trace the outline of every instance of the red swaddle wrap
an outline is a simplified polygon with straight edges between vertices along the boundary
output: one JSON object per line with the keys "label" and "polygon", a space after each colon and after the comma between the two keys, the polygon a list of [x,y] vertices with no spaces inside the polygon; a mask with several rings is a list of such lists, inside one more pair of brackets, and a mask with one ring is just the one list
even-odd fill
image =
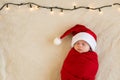
{"label": "red swaddle wrap", "polygon": [[92,51],[87,52],[83,53],[81,53],[77,52],[73,47],[68,54],[68,55],[65,60],[63,64],[63,66],[61,72],[61,80],[95,80],[95,78],[98,68],[98,57],[96,53]]}

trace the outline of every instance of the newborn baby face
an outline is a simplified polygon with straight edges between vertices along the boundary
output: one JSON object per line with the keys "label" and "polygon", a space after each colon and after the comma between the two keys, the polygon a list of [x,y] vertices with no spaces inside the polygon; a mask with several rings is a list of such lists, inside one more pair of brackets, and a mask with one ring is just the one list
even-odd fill
{"label": "newborn baby face", "polygon": [[80,53],[88,52],[90,50],[90,46],[89,45],[86,41],[82,40],[77,41],[74,45],[74,49]]}

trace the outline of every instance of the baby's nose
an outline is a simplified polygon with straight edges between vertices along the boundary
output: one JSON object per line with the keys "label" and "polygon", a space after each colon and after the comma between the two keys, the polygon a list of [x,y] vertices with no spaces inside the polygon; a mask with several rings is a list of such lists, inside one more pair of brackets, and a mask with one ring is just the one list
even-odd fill
{"label": "baby's nose", "polygon": [[80,47],[83,45],[81,44],[77,45]]}

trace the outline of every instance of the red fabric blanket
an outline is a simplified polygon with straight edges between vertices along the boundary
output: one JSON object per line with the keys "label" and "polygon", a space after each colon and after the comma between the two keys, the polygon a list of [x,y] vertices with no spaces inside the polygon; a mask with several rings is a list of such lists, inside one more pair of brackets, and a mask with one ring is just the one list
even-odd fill
{"label": "red fabric blanket", "polygon": [[65,60],[63,64],[63,66],[61,70],[61,80],[95,80],[95,77],[98,70],[98,57],[96,53],[91,51],[83,53],[78,53],[73,47],[68,54],[68,55]]}

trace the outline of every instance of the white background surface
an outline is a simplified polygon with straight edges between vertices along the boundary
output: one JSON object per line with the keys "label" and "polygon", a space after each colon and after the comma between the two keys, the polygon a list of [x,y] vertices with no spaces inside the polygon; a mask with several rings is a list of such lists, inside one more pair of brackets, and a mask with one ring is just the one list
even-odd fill
{"label": "white background surface", "polygon": [[[98,42],[97,53],[99,53],[99,69],[98,73],[96,77],[96,80],[120,80],[120,47],[120,11],[118,10],[119,6],[107,8],[102,9],[103,13],[103,14],[100,15],[98,11],[94,11],[83,9],[81,9],[73,11],[64,11],[63,15],[58,14],[61,12],[58,10],[54,10],[54,14],[52,15],[50,14],[50,10],[41,8],[37,10],[31,11],[30,10],[27,6],[21,6],[19,9],[18,6],[14,6],[10,5],[10,10],[7,10],[3,9],[0,13],[0,63],[0,69],[3,74],[1,72],[0,76],[0,80],[59,80],[60,78],[60,70],[63,62],[70,48],[71,42],[70,43],[71,36],[69,36],[65,38],[60,46],[55,46],[53,43],[53,39],[63,34],[64,31],[77,24],[81,24],[85,25],[96,33],[98,37]],[[102,0],[104,1],[98,0],[51,0],[30,0],[30,2],[32,2],[36,3],[40,5],[49,6],[58,6],[68,8],[73,8],[73,2],[77,2],[77,6],[81,5],[82,6],[98,7],[100,6],[112,4],[118,2],[120,2],[119,0]],[[29,0],[1,0],[0,2],[0,6],[7,2],[19,3],[24,2],[29,2]]]}

